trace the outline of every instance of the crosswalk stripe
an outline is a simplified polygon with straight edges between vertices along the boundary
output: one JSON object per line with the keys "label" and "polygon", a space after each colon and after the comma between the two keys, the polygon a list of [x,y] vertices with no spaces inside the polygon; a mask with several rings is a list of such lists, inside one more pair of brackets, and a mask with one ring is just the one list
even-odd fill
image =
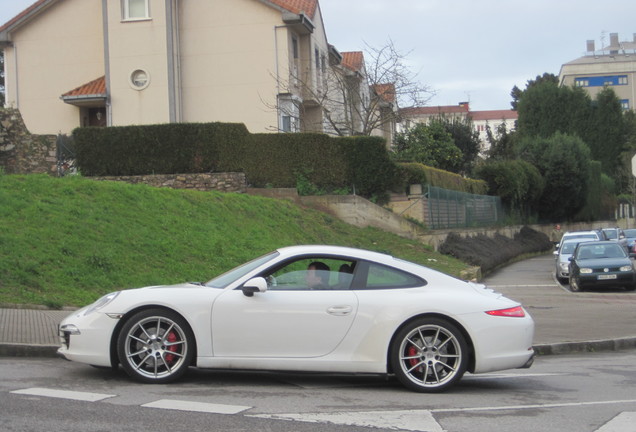
{"label": "crosswalk stripe", "polygon": [[623,412],[607,423],[595,432],[634,432],[634,426],[636,423],[636,412]]}
{"label": "crosswalk stripe", "polygon": [[445,432],[433,417],[431,411],[425,410],[404,410],[402,411],[382,411],[360,412],[320,413],[290,414],[269,414],[247,415],[249,417],[262,418],[278,420],[289,420],[313,423],[329,423],[339,425],[370,427],[419,432]]}
{"label": "crosswalk stripe", "polygon": [[86,392],[82,392],[61,390],[42,388],[29,388],[20,390],[13,391],[10,393],[18,394],[47,397],[82,401],[95,402],[110,398],[117,396],[115,395],[103,394]]}
{"label": "crosswalk stripe", "polygon": [[250,406],[243,406],[219,404],[197,402],[177,400],[164,399],[141,405],[144,407],[185,411],[221,414],[236,414],[251,408]]}

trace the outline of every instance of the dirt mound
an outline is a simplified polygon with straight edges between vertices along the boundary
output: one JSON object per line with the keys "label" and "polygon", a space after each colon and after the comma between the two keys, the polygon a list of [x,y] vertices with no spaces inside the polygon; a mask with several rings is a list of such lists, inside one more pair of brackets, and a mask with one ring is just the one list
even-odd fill
{"label": "dirt mound", "polygon": [[522,255],[531,253],[548,252],[553,246],[547,235],[524,226],[512,239],[499,234],[492,237],[481,234],[471,237],[462,237],[455,233],[450,233],[445,242],[439,247],[439,252],[452,256],[472,265],[481,267],[482,274],[486,274],[499,266],[509,262]]}

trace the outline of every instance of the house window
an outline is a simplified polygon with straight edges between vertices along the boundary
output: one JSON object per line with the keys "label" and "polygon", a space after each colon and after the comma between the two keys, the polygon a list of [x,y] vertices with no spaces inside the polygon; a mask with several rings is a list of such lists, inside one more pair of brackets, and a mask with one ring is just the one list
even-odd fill
{"label": "house window", "polygon": [[584,78],[577,78],[575,81],[575,85],[578,87],[588,87],[589,85],[589,80]]}
{"label": "house window", "polygon": [[620,100],[621,106],[623,109],[624,110],[629,110],[630,108],[629,100],[628,99]]}
{"label": "house window", "polygon": [[293,59],[298,59],[299,57],[299,52],[298,39],[294,36],[292,36],[292,49]]}
{"label": "house window", "polygon": [[627,76],[619,76],[618,79],[618,84],[621,85],[626,85],[628,84],[628,80]]}
{"label": "house window", "polygon": [[124,20],[137,20],[148,19],[150,18],[149,7],[149,0],[123,0],[123,10]]}
{"label": "house window", "polygon": [[284,132],[291,132],[292,130],[292,117],[289,115],[284,115],[282,116],[281,125],[281,131]]}
{"label": "house window", "polygon": [[138,90],[143,90],[148,86],[150,81],[150,77],[147,71],[141,69],[137,69],[131,73],[130,78],[130,83],[133,89]]}

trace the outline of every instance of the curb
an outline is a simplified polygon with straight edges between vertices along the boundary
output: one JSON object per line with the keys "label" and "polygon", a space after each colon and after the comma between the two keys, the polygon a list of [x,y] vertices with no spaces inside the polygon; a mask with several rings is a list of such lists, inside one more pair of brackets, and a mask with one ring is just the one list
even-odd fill
{"label": "curb", "polygon": [[26,344],[16,344],[0,343],[0,357],[57,357],[57,350],[59,349],[59,345],[48,345]]}
{"label": "curb", "polygon": [[533,347],[538,355],[557,355],[589,352],[587,353],[610,351],[617,351],[629,349],[636,349],[636,337],[621,338],[605,340],[599,340],[579,342],[568,342],[549,344],[541,344]]}

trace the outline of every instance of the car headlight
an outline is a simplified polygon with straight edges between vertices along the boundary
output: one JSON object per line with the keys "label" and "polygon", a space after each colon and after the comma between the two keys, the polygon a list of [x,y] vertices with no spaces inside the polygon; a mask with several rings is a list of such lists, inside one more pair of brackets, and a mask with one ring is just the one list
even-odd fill
{"label": "car headlight", "polygon": [[569,267],[568,263],[560,263],[559,265],[562,271],[566,271],[570,268]]}
{"label": "car headlight", "polygon": [[110,293],[105,295],[90,305],[83,311],[82,315],[86,316],[102,308],[114,300],[118,295],[120,291]]}
{"label": "car headlight", "polygon": [[580,271],[581,274],[591,274],[593,272],[591,268],[581,268]]}
{"label": "car headlight", "polygon": [[620,271],[625,272],[630,271],[632,270],[632,266],[630,265],[626,266],[623,266],[619,268]]}

